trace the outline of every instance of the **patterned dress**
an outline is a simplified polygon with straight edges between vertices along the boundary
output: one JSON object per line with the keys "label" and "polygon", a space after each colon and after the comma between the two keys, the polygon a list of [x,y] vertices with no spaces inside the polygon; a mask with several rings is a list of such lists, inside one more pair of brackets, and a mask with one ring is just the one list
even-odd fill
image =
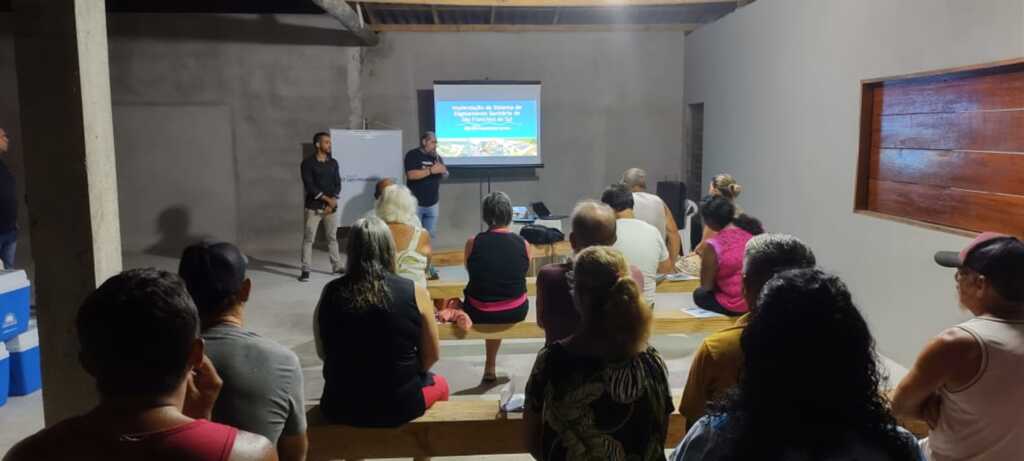
{"label": "patterned dress", "polygon": [[542,461],[569,460],[636,461],[665,460],[664,445],[670,413],[674,410],[668,383],[666,367],[657,350],[650,346],[643,352],[624,362],[610,363],[594,358],[574,356],[560,343],[552,343],[539,352],[526,388],[526,410],[540,414],[543,422],[542,445]]}

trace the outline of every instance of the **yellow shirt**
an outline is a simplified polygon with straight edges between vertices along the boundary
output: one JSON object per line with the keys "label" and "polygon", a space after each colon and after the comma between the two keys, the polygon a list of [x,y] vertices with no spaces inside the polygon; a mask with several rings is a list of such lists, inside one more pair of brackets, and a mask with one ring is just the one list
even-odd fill
{"label": "yellow shirt", "polygon": [[738,318],[734,326],[724,329],[709,336],[704,340],[694,356],[680,404],[680,413],[685,416],[688,425],[692,425],[704,415],[706,404],[723,396],[728,389],[736,385],[743,359],[743,355],[740,343],[740,337],[749,319],[749,313]]}

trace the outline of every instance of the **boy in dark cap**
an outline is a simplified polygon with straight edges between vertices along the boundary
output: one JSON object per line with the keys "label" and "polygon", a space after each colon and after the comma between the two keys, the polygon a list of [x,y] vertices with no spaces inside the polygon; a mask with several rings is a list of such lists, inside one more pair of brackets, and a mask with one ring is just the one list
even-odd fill
{"label": "boy in dark cap", "polygon": [[305,458],[307,443],[302,370],[296,353],[243,327],[245,304],[251,295],[252,281],[246,276],[247,260],[235,245],[224,242],[202,242],[187,247],[182,254],[179,271],[198,309],[207,353],[225,383],[213,411],[213,420],[263,435],[276,444],[280,460],[301,460]]}
{"label": "boy in dark cap", "polygon": [[928,438],[921,441],[922,449],[930,461],[975,459],[996,460],[1019,459],[1024,450],[1024,345],[1024,244],[1016,237],[993,233],[982,233],[959,253],[946,251],[935,253],[935,260],[939,265],[957,269],[955,276],[960,304],[975,317],[943,332],[928,344],[897,389],[892,402],[893,412],[899,416],[924,419],[932,429]]}

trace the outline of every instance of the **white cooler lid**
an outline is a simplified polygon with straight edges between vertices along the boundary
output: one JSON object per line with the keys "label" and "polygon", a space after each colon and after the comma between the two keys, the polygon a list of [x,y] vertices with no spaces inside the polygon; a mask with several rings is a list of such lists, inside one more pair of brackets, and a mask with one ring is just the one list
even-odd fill
{"label": "white cooler lid", "polygon": [[24,270],[4,270],[0,272],[0,293],[4,293],[17,290],[22,288],[29,287],[30,283]]}
{"label": "white cooler lid", "polygon": [[31,329],[23,333],[14,337],[6,342],[7,350],[12,353],[19,353],[38,346],[39,342],[38,329]]}

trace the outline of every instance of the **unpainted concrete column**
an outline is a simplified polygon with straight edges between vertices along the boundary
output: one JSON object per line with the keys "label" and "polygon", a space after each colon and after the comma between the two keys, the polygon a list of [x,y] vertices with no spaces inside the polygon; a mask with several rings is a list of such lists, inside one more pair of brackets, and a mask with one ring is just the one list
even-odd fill
{"label": "unpainted concrete column", "polygon": [[32,255],[36,264],[35,285],[43,370],[43,398],[47,426],[92,407],[96,402],[93,380],[80,368],[74,326],[77,310],[84,297],[101,282],[122,269],[111,104],[105,2],[101,0],[18,0],[14,2],[16,30],[15,48],[26,181],[32,237]]}

